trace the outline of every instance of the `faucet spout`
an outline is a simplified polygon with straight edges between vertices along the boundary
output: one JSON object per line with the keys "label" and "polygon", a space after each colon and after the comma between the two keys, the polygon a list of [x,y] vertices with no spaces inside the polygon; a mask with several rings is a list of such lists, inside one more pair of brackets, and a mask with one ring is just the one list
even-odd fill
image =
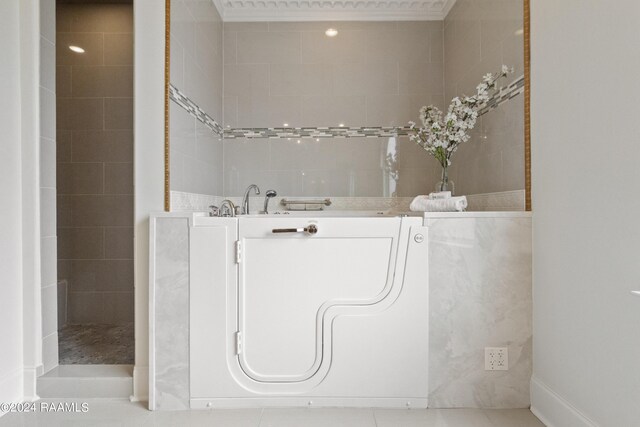
{"label": "faucet spout", "polygon": [[274,190],[267,190],[265,196],[264,204],[264,208],[263,212],[264,214],[268,214],[268,208],[269,200],[272,198],[277,196],[277,192]]}
{"label": "faucet spout", "polygon": [[233,202],[230,200],[226,199],[224,200],[223,200],[218,209],[218,216],[221,217],[235,217],[235,206]]}
{"label": "faucet spout", "polygon": [[251,184],[246,190],[243,198],[242,205],[242,213],[245,214],[249,214],[249,195],[252,189],[253,190],[254,190],[256,195],[260,195],[260,191],[259,187],[255,184]]}

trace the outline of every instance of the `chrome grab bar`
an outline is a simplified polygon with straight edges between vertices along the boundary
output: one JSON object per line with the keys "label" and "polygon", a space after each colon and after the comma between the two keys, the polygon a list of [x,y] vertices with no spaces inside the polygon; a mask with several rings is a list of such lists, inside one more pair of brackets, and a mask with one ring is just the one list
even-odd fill
{"label": "chrome grab bar", "polygon": [[294,200],[286,199],[282,199],[280,203],[285,206],[290,205],[298,205],[302,204],[307,205],[321,205],[330,206],[332,203],[328,197],[324,199],[292,199]]}
{"label": "chrome grab bar", "polygon": [[290,228],[276,229],[272,229],[272,233],[276,234],[287,233],[305,233],[309,235],[315,235],[318,231],[317,225],[311,224],[309,226],[302,228]]}

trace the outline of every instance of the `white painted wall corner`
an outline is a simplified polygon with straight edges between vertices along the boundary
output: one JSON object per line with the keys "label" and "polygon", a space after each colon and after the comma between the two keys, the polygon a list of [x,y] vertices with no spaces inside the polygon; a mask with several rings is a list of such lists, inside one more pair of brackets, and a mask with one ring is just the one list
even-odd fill
{"label": "white painted wall corner", "polygon": [[531,380],[531,411],[537,417],[548,427],[601,427],[582,413],[564,398],[555,392],[540,380],[534,376]]}

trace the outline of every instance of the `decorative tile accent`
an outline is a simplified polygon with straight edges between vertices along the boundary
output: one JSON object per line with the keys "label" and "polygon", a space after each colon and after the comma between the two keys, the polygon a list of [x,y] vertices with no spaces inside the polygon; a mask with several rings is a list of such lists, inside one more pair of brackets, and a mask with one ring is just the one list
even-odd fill
{"label": "decorative tile accent", "polygon": [[195,103],[172,84],[169,85],[169,93],[170,99],[183,108],[219,136],[223,136],[223,127],[210,116]]}
{"label": "decorative tile accent", "polygon": [[[260,128],[239,128],[225,129],[194,102],[172,84],[169,89],[170,99],[183,108],[219,136],[229,139],[247,138],[252,139],[286,139],[297,138],[301,139],[354,138],[383,138],[403,136],[409,135],[412,131],[410,127],[302,127],[298,128],[288,127]],[[512,98],[524,93],[524,75],[496,93],[479,112],[480,116],[498,107]]]}
{"label": "decorative tile accent", "polygon": [[525,87],[525,79],[523,75],[508,86],[501,89],[500,91],[496,92],[492,98],[490,98],[485,107],[479,110],[479,117],[497,108],[501,105],[513,98],[519,95],[524,93]]}
{"label": "decorative tile accent", "polygon": [[[340,138],[373,138],[407,136],[413,131],[408,127],[304,127],[298,128],[280,127],[278,128],[241,128],[224,130],[224,139],[247,138],[251,139],[264,138],[272,139],[297,138],[301,139]],[[481,116],[498,107],[513,98],[524,93],[524,76],[521,77],[494,94],[479,112]]]}
{"label": "decorative tile accent", "polygon": [[285,128],[282,127],[278,128],[262,128],[228,129],[224,131],[224,139],[251,138],[249,139],[262,138],[276,139],[297,138],[303,139],[324,138],[371,138],[405,136],[412,130],[408,127],[319,127]]}

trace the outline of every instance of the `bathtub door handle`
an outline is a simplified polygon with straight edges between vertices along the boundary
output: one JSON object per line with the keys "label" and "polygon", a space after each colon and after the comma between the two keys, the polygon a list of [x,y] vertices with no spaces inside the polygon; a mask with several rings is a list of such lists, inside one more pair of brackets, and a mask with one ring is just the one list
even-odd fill
{"label": "bathtub door handle", "polygon": [[272,233],[276,234],[289,233],[305,233],[309,235],[313,235],[317,233],[318,229],[316,225],[312,224],[308,226],[303,228],[290,228],[276,229],[272,229]]}

